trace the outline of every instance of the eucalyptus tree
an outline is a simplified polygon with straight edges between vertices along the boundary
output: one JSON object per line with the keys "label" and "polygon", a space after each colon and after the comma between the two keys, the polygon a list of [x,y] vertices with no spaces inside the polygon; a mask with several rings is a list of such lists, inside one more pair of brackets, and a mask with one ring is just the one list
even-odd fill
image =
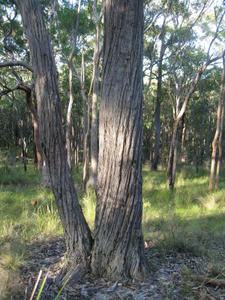
{"label": "eucalyptus tree", "polygon": [[144,254],[144,246],[142,232],[142,162],[141,155],[142,133],[142,79],[143,25],[143,9],[142,0],[134,1],[104,1],[104,35],[103,58],[103,82],[101,100],[99,157],[97,199],[95,230],[93,238],[83,215],[76,193],[67,160],[62,125],[61,101],[58,89],[56,67],[49,36],[44,23],[39,2],[35,0],[15,0],[21,14],[25,32],[28,39],[35,81],[35,89],[37,100],[40,125],[40,143],[46,156],[50,172],[52,187],[64,230],[67,248],[67,261],[72,269],[79,264],[86,268],[91,259],[92,272],[98,275],[113,278],[129,277],[138,278],[145,276],[147,269]]}
{"label": "eucalyptus tree", "polygon": [[209,189],[213,191],[214,185],[214,183],[215,169],[216,164],[217,146],[218,148],[217,168],[216,173],[216,188],[218,188],[219,184],[219,179],[220,169],[222,157],[222,142],[223,130],[224,120],[225,90],[225,51],[224,49],[223,58],[223,69],[221,79],[221,89],[219,98],[218,102],[217,115],[216,129],[212,144],[212,149],[211,166],[209,184]]}
{"label": "eucalyptus tree", "polygon": [[[177,138],[178,126],[186,110],[187,105],[192,95],[195,91],[202,75],[209,65],[221,58],[221,54],[217,56],[212,57],[211,50],[213,44],[218,36],[221,24],[225,13],[220,11],[215,20],[216,24],[216,29],[210,43],[206,54],[197,51],[195,55],[192,44],[186,42],[186,35],[189,36],[193,34],[192,27],[183,28],[183,20],[179,21],[177,14],[173,22],[176,32],[176,36],[174,36],[173,45],[175,49],[170,59],[170,63],[171,67],[170,71],[171,73],[169,91],[173,113],[173,128],[167,167],[167,188],[174,188],[176,170],[177,156]],[[193,60],[193,64],[190,59],[192,54]],[[189,61],[185,60],[188,55]]]}

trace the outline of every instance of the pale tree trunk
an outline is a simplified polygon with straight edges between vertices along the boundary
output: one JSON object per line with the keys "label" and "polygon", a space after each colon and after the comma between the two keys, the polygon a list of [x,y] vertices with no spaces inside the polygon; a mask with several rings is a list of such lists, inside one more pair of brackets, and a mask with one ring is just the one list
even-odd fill
{"label": "pale tree trunk", "polygon": [[221,83],[221,91],[220,95],[221,99],[220,100],[221,104],[221,108],[220,125],[220,131],[218,141],[218,157],[217,162],[216,179],[216,188],[220,187],[219,186],[219,178],[220,170],[222,159],[222,139],[223,135],[224,119],[224,115],[225,97],[225,54],[223,57],[223,71]]}
{"label": "pale tree trunk", "polygon": [[[162,37],[159,60],[158,65],[158,73],[157,92],[156,100],[155,119],[155,137],[154,152],[154,156],[153,161],[151,167],[152,170],[157,170],[159,158],[160,148],[160,130],[161,126],[160,115],[160,111],[162,92],[162,74],[163,58],[165,51],[166,48],[164,44],[164,27],[163,25],[163,30]],[[165,19],[164,21],[164,26],[165,24]]]}
{"label": "pale tree trunk", "polygon": [[183,163],[187,162],[186,161],[185,145],[186,131],[187,126],[186,128],[186,123],[187,122],[183,121],[182,131],[181,144],[181,162]]}
{"label": "pale tree trunk", "polygon": [[41,164],[42,160],[41,155],[41,149],[38,136],[38,119],[37,115],[36,110],[32,102],[32,97],[31,90],[27,90],[27,89],[25,90],[26,94],[26,102],[29,109],[32,117],[33,129],[33,137],[36,150],[37,163],[38,169],[39,171],[41,168]]}
{"label": "pale tree trunk", "polygon": [[42,186],[45,188],[50,188],[51,186],[51,181],[50,177],[49,168],[47,164],[46,158],[44,154],[42,156],[42,165],[41,169],[42,177]]}
{"label": "pale tree trunk", "polygon": [[[224,83],[225,79],[224,78],[224,72],[223,70],[221,85],[221,90],[220,97],[218,102],[217,115],[217,121],[216,130],[212,144],[212,145],[211,166],[209,184],[209,190],[211,190],[212,191],[214,187],[214,180],[216,163],[217,145],[218,142],[221,134],[221,129],[222,131],[221,125],[223,125],[222,115],[224,99],[224,88],[225,90]],[[223,57],[223,63],[224,61],[224,55]],[[219,172],[219,168],[218,167],[218,172]],[[222,141],[222,137],[221,135],[221,139]],[[219,166],[220,168],[220,163]],[[219,177],[219,173],[218,174]]]}
{"label": "pale tree trunk", "polygon": [[83,187],[85,191],[88,177],[89,157],[89,148],[88,141],[90,125],[90,95],[92,88],[92,84],[93,80],[92,80],[89,93],[87,98],[85,91],[85,72],[84,55],[82,51],[82,55],[81,76],[81,82],[80,80],[81,88],[81,92],[83,103]]}
{"label": "pale tree trunk", "polygon": [[99,152],[98,175],[97,198],[95,228],[95,238],[92,256],[92,269],[95,274],[108,277],[112,279],[124,277],[142,278],[146,271],[142,230],[142,149],[142,65],[143,51],[143,5],[142,0],[130,0],[126,1],[120,0],[104,0],[104,30],[103,63],[103,74],[99,124]]}
{"label": "pale tree trunk", "polygon": [[23,163],[24,168],[24,172],[28,171],[27,170],[27,149],[26,140],[23,133],[23,121],[24,120],[20,119],[18,121],[19,132],[20,140],[21,152],[21,156]]}
{"label": "pale tree trunk", "polygon": [[92,108],[91,131],[91,161],[90,176],[88,182],[88,186],[92,187],[96,189],[97,179],[97,175],[98,153],[98,106],[99,84],[99,71],[100,49],[100,24],[101,16],[97,15],[97,1],[95,0],[94,3],[95,20],[96,26],[96,32],[94,48],[93,67],[93,87],[92,104]]}
{"label": "pale tree trunk", "polygon": [[224,119],[224,99],[223,101],[223,105],[221,115],[221,127],[218,143],[218,157],[217,162],[216,179],[216,187],[218,190],[219,186],[219,180],[220,170],[222,162],[222,139],[223,135]]}
{"label": "pale tree trunk", "polygon": [[174,120],[173,130],[171,143],[170,144],[169,156],[168,160],[167,173],[167,185],[168,189],[173,189],[174,187],[176,171],[177,153],[177,133],[179,120]]}
{"label": "pale tree trunk", "polygon": [[49,169],[52,187],[65,235],[68,256],[74,264],[79,263],[87,264],[87,258],[90,254],[92,242],[91,234],[82,212],[74,186],[69,166],[67,162],[65,144],[63,136],[61,107],[61,103],[58,89],[56,68],[49,36],[46,30],[41,12],[39,1],[31,0],[15,0],[18,6],[21,14],[25,32],[27,36],[30,48],[35,81],[35,89],[37,100],[39,123],[39,137],[41,147],[46,158],[46,162]]}
{"label": "pale tree trunk", "polygon": [[67,108],[66,121],[66,140],[67,158],[68,164],[71,169],[72,167],[73,156],[72,139],[72,109],[74,100],[73,79],[73,71],[74,67],[73,62],[74,55],[76,48],[76,44],[78,31],[79,21],[80,12],[81,0],[79,0],[78,5],[78,12],[76,20],[75,31],[73,39],[72,49],[70,55],[68,64],[69,70],[69,103]]}

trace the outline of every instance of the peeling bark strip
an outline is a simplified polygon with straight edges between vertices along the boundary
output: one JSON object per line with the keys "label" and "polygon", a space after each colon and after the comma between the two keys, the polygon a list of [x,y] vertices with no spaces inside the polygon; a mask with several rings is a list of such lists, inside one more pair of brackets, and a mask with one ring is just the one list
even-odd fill
{"label": "peeling bark strip", "polygon": [[80,261],[85,263],[90,253],[92,242],[91,234],[80,207],[69,168],[67,162],[65,145],[63,135],[61,116],[61,103],[58,89],[55,62],[50,43],[50,39],[45,27],[39,3],[39,1],[33,0],[14,0],[18,6],[21,14],[25,32],[27,36],[30,48],[35,82],[35,89],[38,107],[40,142],[50,173],[51,183],[62,224],[64,230],[67,247],[68,255],[72,256],[75,262]]}
{"label": "peeling bark strip", "polygon": [[104,35],[103,58],[103,73],[99,128],[99,156],[98,175],[97,198],[94,247],[92,257],[92,269],[95,274],[112,278],[128,277],[139,278],[145,274],[146,269],[142,231],[142,161],[141,157],[142,133],[142,70],[143,48],[143,5],[142,0],[104,0]]}

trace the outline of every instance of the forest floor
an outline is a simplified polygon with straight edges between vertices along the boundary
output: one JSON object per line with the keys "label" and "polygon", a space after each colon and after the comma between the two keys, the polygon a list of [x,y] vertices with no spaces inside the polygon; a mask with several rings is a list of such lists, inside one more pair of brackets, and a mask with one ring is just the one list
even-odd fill
{"label": "forest floor", "polygon": [[[150,172],[147,163],[143,168],[143,228],[147,257],[149,262],[151,273],[147,282],[108,282],[104,279],[98,280],[88,275],[73,286],[66,286],[61,299],[138,299],[225,299],[225,177],[221,177],[221,188],[213,192],[208,192],[208,171],[201,168],[197,174],[191,166],[183,166],[177,171],[176,187],[173,192],[168,192],[166,188],[166,175],[165,170]],[[32,165],[28,165],[28,171],[24,173],[22,165],[1,163],[0,169],[0,299],[29,299],[32,290],[40,270],[42,270],[42,280],[48,270],[49,274],[46,285],[57,272],[65,249],[60,221],[55,206],[53,196],[50,190],[42,188],[40,180],[40,174],[34,171]],[[92,191],[85,194],[80,190],[79,198],[89,225],[93,228],[95,207],[95,195]],[[79,191],[81,188],[81,175],[79,171],[73,175]],[[54,299],[53,293],[44,298],[47,299]]]}

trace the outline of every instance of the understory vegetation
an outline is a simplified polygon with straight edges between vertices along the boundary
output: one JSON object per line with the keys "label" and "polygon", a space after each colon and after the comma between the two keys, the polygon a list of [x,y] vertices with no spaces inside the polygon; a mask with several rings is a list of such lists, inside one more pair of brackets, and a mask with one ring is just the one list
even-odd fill
{"label": "understory vegetation", "polygon": [[[143,169],[143,229],[145,241],[152,249],[157,248],[160,258],[170,252],[187,252],[194,256],[203,256],[210,260],[212,272],[217,273],[222,272],[224,258],[221,253],[225,240],[225,200],[224,196],[225,190],[225,174],[221,173],[221,188],[212,192],[208,192],[208,169],[201,168],[197,174],[194,167],[188,166],[182,166],[177,173],[177,183],[174,191],[168,191],[166,187],[166,173],[164,169],[149,172],[149,164],[144,164]],[[28,169],[25,174],[20,163],[6,164],[3,158],[0,168],[0,256],[0,295],[10,295],[23,286],[20,277],[21,268],[29,263],[27,256],[27,246],[36,243],[61,237],[63,233],[51,190],[42,188],[40,174],[34,170],[32,164],[28,164]],[[85,216],[91,228],[93,229],[95,213],[95,193],[89,190],[86,194],[82,190],[82,182],[81,169],[73,174]]]}

